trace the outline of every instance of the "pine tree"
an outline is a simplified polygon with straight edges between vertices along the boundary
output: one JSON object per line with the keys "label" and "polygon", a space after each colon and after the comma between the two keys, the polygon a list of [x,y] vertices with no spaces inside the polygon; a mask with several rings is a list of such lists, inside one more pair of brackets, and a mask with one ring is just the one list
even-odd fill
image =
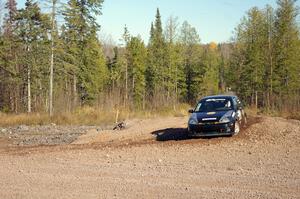
{"label": "pine tree", "polygon": [[143,42],[142,41],[139,37],[132,37],[129,42],[128,45],[128,64],[129,74],[131,86],[132,97],[134,104],[135,107],[140,109],[145,107],[145,80],[146,58],[146,49]]}
{"label": "pine tree", "polygon": [[[275,24],[275,59],[274,78],[273,85],[275,94],[279,95],[279,101],[278,105],[280,109],[283,109],[282,105],[289,102],[291,100],[289,96],[299,93],[294,97],[299,96],[300,83],[299,50],[297,44],[299,40],[299,27],[296,21],[297,17],[299,13],[297,7],[296,9],[295,0],[277,0],[278,8],[276,11]],[[288,104],[286,105],[292,106],[292,104]]]}
{"label": "pine tree", "polygon": [[246,17],[243,18],[236,30],[233,52],[231,58],[230,68],[227,72],[227,83],[231,85],[245,101],[258,107],[275,108],[282,110],[286,108],[293,110],[299,109],[299,87],[300,83],[299,52],[299,25],[296,20],[299,13],[294,0],[278,0],[278,9],[274,12],[271,6],[267,6],[263,11],[255,7],[249,10]]}
{"label": "pine tree", "polygon": [[263,81],[265,70],[265,51],[267,35],[267,30],[264,25],[265,21],[264,15],[262,11],[255,7],[250,9],[246,17],[243,18],[240,24],[237,29],[237,35],[235,47],[233,57],[231,65],[232,65],[232,70],[230,70],[230,73],[236,74],[235,81],[233,82],[235,86],[234,88],[240,95],[243,100],[255,105],[257,108],[258,104],[258,100],[263,98],[258,96],[263,96]]}
{"label": "pine tree", "polygon": [[179,43],[178,42],[178,28],[179,24],[178,22],[178,18],[172,16],[168,18],[167,23],[165,27],[165,32],[164,32],[166,43],[165,61],[167,69],[166,79],[167,81],[167,100],[169,105],[169,100],[172,99],[174,109],[176,109],[176,105],[178,101],[178,100],[182,100],[181,95],[183,89],[186,86],[182,84],[186,81],[185,80],[183,64],[183,60],[181,54],[181,47]]}
{"label": "pine tree", "polygon": [[5,34],[9,35],[13,34],[13,30],[15,25],[15,19],[17,12],[17,4],[15,0],[8,0],[5,7],[8,11],[5,18],[4,30]]}
{"label": "pine tree", "polygon": [[86,42],[87,42],[85,47],[83,50],[83,58],[84,56],[83,65],[85,66],[80,69],[79,78],[81,85],[82,96],[82,100],[87,101],[87,103],[93,102],[96,99],[98,94],[103,90],[108,78],[108,72],[106,67],[105,60],[100,44],[97,38],[95,33],[88,35]]}
{"label": "pine tree", "polygon": [[121,58],[121,62],[119,62],[123,67],[125,71],[124,75],[125,85],[125,91],[124,104],[126,108],[128,97],[128,59],[128,52],[127,47],[128,49],[128,43],[130,40],[130,34],[128,30],[127,26],[124,27],[124,32],[122,36],[123,42],[124,40],[124,52]]}
{"label": "pine tree", "polygon": [[16,5],[17,5],[15,0],[10,0],[6,2],[5,8],[8,9],[4,19],[3,31],[3,35],[1,49],[2,53],[0,55],[1,62],[0,67],[3,71],[3,87],[2,91],[5,96],[3,96],[4,100],[7,105],[5,109],[16,112],[18,112],[19,106],[19,100],[18,102],[19,94],[19,84],[20,80],[18,77],[19,66],[18,66],[17,62],[19,46],[16,41],[16,37],[15,33],[16,27],[16,20],[17,10]]}
{"label": "pine tree", "polygon": [[148,47],[147,58],[146,77],[146,89],[148,94],[148,98],[151,100],[154,96],[155,84],[155,78],[156,72],[154,66],[154,56],[153,52],[154,34],[154,28],[153,23],[151,23],[150,34],[149,42]]}
{"label": "pine tree", "polygon": [[111,61],[110,59],[108,64],[109,73],[110,73],[109,75],[111,91],[113,93],[118,85],[117,86],[119,78],[120,80],[121,71],[118,64],[120,58],[119,51],[118,47],[114,47],[114,56]]}
{"label": "pine tree", "polygon": [[64,13],[66,22],[66,29],[65,40],[68,45],[69,62],[73,69],[74,77],[79,93],[81,104],[89,103],[95,100],[96,95],[99,90],[104,87],[104,83],[107,76],[107,71],[104,66],[105,64],[105,60],[101,51],[99,42],[96,35],[99,25],[96,21],[95,16],[101,14],[101,11],[103,0],[86,1],[74,0],[69,0],[66,12]]}
{"label": "pine tree", "polygon": [[200,85],[202,81],[204,70],[203,64],[201,61],[201,57],[203,54],[203,50],[200,44],[200,39],[198,34],[195,28],[190,25],[186,20],[182,25],[181,30],[180,37],[179,39],[182,46],[182,51],[183,63],[186,79],[185,77],[186,91],[184,94],[186,101],[190,103],[194,103],[201,95]]}
{"label": "pine tree", "polygon": [[56,27],[56,12],[57,0],[52,0],[51,22],[51,51],[50,62],[50,66],[49,85],[49,115],[52,116],[53,116],[53,80],[54,62],[55,40],[57,36]]}
{"label": "pine tree", "polygon": [[265,55],[264,53],[265,59],[265,70],[263,80],[263,87],[266,92],[264,98],[265,98],[265,102],[264,104],[268,110],[269,110],[271,106],[274,107],[273,102],[273,80],[274,60],[274,56],[275,58],[274,51],[274,41],[275,43],[274,34],[274,29],[275,31],[274,24],[274,20],[275,16],[274,13],[274,9],[269,5],[267,5],[264,11],[264,16],[265,20],[264,27],[265,25],[266,36]]}
{"label": "pine tree", "polygon": [[[25,4],[25,8],[20,10],[17,16],[17,24],[18,28],[17,33],[20,40],[23,44],[23,52],[21,60],[20,60],[26,74],[27,75],[22,77],[26,80],[27,94],[27,112],[31,113],[32,109],[32,95],[42,97],[44,91],[43,84],[44,79],[43,74],[48,72],[46,67],[49,62],[45,58],[45,54],[49,57],[46,53],[50,51],[45,49],[49,47],[45,44],[48,43],[48,34],[50,27],[49,28],[50,21],[48,16],[41,13],[41,11],[37,3],[31,0],[27,0]],[[34,104],[39,104],[36,100]]]}
{"label": "pine tree", "polygon": [[[67,90],[68,82],[70,78],[67,74],[68,71],[64,70],[64,65],[63,61],[65,56],[65,54],[62,36],[65,32],[65,28],[64,23],[60,28],[58,24],[57,19],[61,19],[63,12],[65,8],[65,2],[60,0],[45,0],[47,4],[46,4],[49,9],[50,25],[50,54],[49,73],[48,110],[50,116],[53,116],[54,112],[54,105],[61,106],[60,100],[61,101],[60,97],[66,99],[69,92],[63,93],[63,89]],[[68,102],[68,107],[64,107],[70,111],[69,103]]]}
{"label": "pine tree", "polygon": [[204,95],[211,95],[218,94],[219,92],[219,70],[221,62],[220,55],[218,51],[217,45],[214,43],[210,43],[206,48],[204,51],[203,60],[204,71],[203,78],[201,85],[201,94]]}
{"label": "pine tree", "polygon": [[[165,98],[164,94],[167,89],[167,82],[166,78],[167,72],[167,68],[165,62],[165,56],[166,46],[164,38],[161,20],[161,16],[158,8],[157,10],[154,25],[154,26],[151,25],[150,39],[149,42],[148,50],[147,79],[147,88],[148,88],[147,92],[153,97],[160,98],[160,102],[164,102],[164,98]],[[158,102],[156,99],[155,102]]]}
{"label": "pine tree", "polygon": [[246,31],[247,36],[246,53],[247,51],[246,60],[247,65],[243,70],[241,78],[244,79],[250,78],[249,81],[248,87],[250,95],[252,104],[255,104],[256,108],[258,107],[258,95],[261,95],[263,91],[262,83],[263,79],[264,67],[264,52],[266,37],[266,30],[263,25],[264,23],[264,17],[262,11],[255,7],[250,10],[248,15],[250,20],[245,25],[249,27]]}

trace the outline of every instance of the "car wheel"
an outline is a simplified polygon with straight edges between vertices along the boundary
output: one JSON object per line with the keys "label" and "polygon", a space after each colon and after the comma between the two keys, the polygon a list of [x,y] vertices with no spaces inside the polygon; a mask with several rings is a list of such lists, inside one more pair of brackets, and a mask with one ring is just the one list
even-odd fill
{"label": "car wheel", "polygon": [[237,135],[240,131],[240,126],[239,121],[236,121],[234,126],[234,130],[233,135]]}

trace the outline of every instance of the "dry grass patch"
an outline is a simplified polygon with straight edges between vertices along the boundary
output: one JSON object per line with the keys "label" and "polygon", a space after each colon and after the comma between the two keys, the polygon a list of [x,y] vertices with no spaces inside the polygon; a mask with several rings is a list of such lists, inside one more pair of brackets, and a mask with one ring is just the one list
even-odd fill
{"label": "dry grass patch", "polygon": [[181,117],[187,115],[187,111],[190,105],[184,104],[176,106],[176,110],[172,107],[168,107],[162,108],[158,110],[129,110],[125,109],[111,110],[110,111],[92,107],[83,107],[79,108],[72,112],[59,113],[51,117],[46,113],[30,113],[14,114],[0,113],[0,126],[28,125],[44,125],[54,123],[58,125],[101,125],[112,124],[116,122],[122,121],[133,118],[139,118],[141,119],[152,118],[160,116],[170,116]]}

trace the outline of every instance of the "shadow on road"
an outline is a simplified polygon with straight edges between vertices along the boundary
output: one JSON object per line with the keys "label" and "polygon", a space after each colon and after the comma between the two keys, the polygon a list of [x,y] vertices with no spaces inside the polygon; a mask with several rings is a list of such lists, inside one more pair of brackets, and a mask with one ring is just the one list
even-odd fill
{"label": "shadow on road", "polygon": [[166,128],[168,129],[164,129],[152,132],[151,134],[154,135],[156,135],[156,140],[159,141],[179,140],[185,140],[190,139],[187,134],[187,128]]}
{"label": "shadow on road", "polygon": [[199,139],[203,139],[207,140],[217,138],[225,138],[230,137],[232,136],[222,135],[218,136],[200,137],[194,137],[188,136],[187,132],[187,128],[168,128],[166,129],[159,130],[151,133],[152,135],[156,135],[156,140],[159,141],[169,141],[173,140],[177,141],[184,140]]}
{"label": "shadow on road", "polygon": [[[163,129],[152,132],[151,134],[156,136],[156,140],[159,141],[169,141],[176,140],[174,141],[186,140],[195,139],[199,138],[204,139],[225,138],[230,137],[232,136],[222,136],[202,137],[189,137],[187,133],[187,128],[165,128],[167,129]],[[242,128],[240,133],[236,136],[233,137],[235,138],[245,138],[246,134],[243,133],[244,131],[252,125],[261,121],[261,118],[257,117],[248,117],[248,120],[247,125],[246,125]]]}

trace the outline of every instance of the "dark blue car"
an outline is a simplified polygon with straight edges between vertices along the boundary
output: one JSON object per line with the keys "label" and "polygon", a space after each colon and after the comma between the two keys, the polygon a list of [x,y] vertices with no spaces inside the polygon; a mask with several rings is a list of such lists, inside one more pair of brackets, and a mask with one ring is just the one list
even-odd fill
{"label": "dark blue car", "polygon": [[191,114],[188,123],[188,132],[189,136],[198,136],[202,137],[209,136],[218,136],[229,135],[231,136],[239,133],[240,129],[240,125],[242,121],[246,122],[245,114],[241,103],[237,96],[231,95],[217,95],[215,96],[209,96],[201,99],[198,103],[195,109],[189,110]]}

